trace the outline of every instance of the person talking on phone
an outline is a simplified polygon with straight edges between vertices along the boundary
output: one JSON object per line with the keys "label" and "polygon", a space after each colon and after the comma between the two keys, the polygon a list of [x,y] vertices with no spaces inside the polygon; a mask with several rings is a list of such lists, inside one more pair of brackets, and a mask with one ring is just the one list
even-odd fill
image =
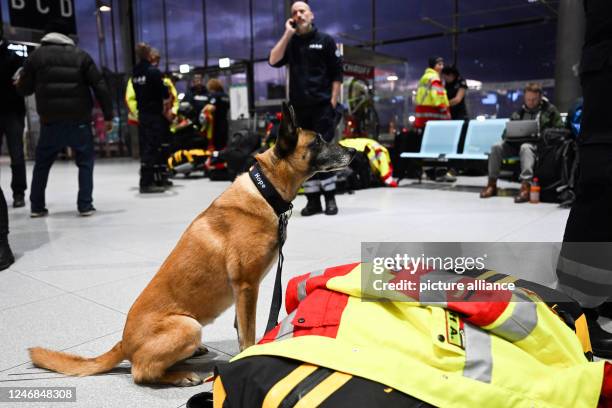
{"label": "person talking on phone", "polygon": [[[269,64],[274,67],[289,66],[289,99],[294,108],[299,126],[319,133],[326,142],[331,142],[335,134],[335,115],[342,79],[342,60],[333,38],[317,29],[313,23],[314,15],[306,2],[298,1],[291,6],[291,18],[286,21],[284,34],[270,52]],[[335,173],[327,172],[318,174],[304,183],[304,189],[308,201],[306,207],[300,212],[304,217],[323,212],[320,197],[322,192],[326,203],[325,214],[334,215],[339,212],[335,201],[336,177]]]}

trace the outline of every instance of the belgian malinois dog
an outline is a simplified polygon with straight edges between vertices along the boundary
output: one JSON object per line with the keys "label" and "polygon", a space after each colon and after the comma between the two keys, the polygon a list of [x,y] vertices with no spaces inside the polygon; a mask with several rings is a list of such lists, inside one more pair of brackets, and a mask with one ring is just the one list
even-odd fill
{"label": "belgian malinois dog", "polygon": [[[183,371],[166,371],[175,363],[206,351],[201,344],[201,327],[210,323],[235,302],[238,340],[241,351],[255,343],[256,305],[260,283],[276,257],[278,250],[278,216],[246,173],[239,176],[231,186],[191,223],[157,273],[139,296],[129,311],[121,340],[109,351],[95,358],[87,358],[37,347],[29,349],[33,365],[69,375],[85,376],[109,371],[123,360],[128,359],[132,365],[131,372],[136,383],[172,384],[178,386],[198,385],[203,381],[196,373]],[[275,147],[257,155],[256,159],[262,171],[285,202],[292,202],[302,183],[316,172],[336,170],[348,166],[356,150],[331,143],[326,143],[318,133],[297,127],[293,108],[283,103],[283,118]]]}

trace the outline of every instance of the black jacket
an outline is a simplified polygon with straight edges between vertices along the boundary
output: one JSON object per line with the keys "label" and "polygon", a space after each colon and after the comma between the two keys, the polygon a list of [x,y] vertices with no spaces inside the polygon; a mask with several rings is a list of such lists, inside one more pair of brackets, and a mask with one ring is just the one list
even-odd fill
{"label": "black jacket", "polygon": [[290,100],[293,105],[298,107],[309,106],[331,102],[332,82],[341,82],[343,69],[342,59],[334,41],[332,37],[319,31],[313,27],[312,31],[304,35],[294,35],[288,44],[285,54],[281,60],[272,66],[279,67],[289,64],[290,82]]}
{"label": "black jacket", "polygon": [[227,139],[228,127],[228,116],[230,105],[229,100],[229,96],[224,92],[213,92],[209,94],[209,103],[215,106],[215,110],[213,114],[214,120],[214,124],[213,133],[218,137],[222,137]]}
{"label": "black jacket", "polygon": [[195,110],[199,122],[199,115],[201,114],[202,110],[209,102],[209,96],[206,87],[203,86],[199,89],[194,87],[190,87],[187,91],[184,98],[183,97],[183,102],[189,102]]}
{"label": "black jacket", "polygon": [[22,59],[9,49],[6,41],[4,40],[0,45],[0,114],[12,112],[23,115],[25,112],[25,107],[23,97],[17,92],[16,88],[13,84],[13,77],[15,73],[22,65]]}
{"label": "black jacket", "polygon": [[25,95],[35,93],[37,110],[43,124],[61,121],[76,122],[90,122],[93,105],[92,90],[100,104],[103,111],[105,120],[112,120],[112,104],[108,90],[103,78],[89,54],[75,46],[71,39],[64,35],[56,33],[50,33],[43,37],[41,46],[30,55],[24,65],[18,85],[18,90]]}
{"label": "black jacket", "polygon": [[168,88],[164,85],[162,75],[159,69],[152,65],[148,61],[144,60],[139,63],[134,67],[132,81],[136,97],[139,114],[163,115],[163,101],[169,97]]}
{"label": "black jacket", "polygon": [[597,71],[612,67],[612,2],[608,0],[585,0],[584,2],[586,21],[585,39],[580,67],[582,73]]}

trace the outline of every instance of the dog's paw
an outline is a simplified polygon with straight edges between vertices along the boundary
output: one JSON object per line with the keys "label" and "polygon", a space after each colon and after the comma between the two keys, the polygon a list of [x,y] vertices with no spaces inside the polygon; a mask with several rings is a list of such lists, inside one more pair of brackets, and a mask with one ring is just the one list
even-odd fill
{"label": "dog's paw", "polygon": [[202,384],[203,380],[204,379],[197,374],[192,372],[189,373],[186,373],[182,378],[178,378],[174,384],[175,385],[181,387],[185,387],[196,386]]}
{"label": "dog's paw", "polygon": [[208,353],[209,351],[202,343],[195,351],[192,357],[196,357],[204,355]]}

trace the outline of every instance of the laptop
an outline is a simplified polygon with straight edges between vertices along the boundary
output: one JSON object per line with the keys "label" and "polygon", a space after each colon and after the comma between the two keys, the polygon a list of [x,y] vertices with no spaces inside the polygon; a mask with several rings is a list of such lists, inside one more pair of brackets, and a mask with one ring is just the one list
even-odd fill
{"label": "laptop", "polygon": [[515,121],[508,121],[506,124],[505,139],[509,141],[525,142],[534,141],[538,141],[540,133],[538,120],[517,120]]}

